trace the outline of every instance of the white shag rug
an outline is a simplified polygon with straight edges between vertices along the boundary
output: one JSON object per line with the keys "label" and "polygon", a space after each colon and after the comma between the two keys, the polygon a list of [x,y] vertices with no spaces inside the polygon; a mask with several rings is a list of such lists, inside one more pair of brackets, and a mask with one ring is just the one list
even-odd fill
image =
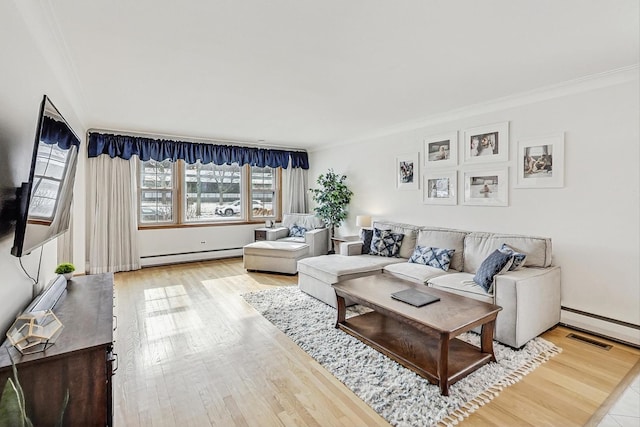
{"label": "white shag rug", "polygon": [[[441,396],[439,387],[435,385],[341,330],[335,328],[336,310],[299,290],[296,285],[243,294],[244,299],[350,389],[392,425],[402,427],[412,426],[455,425],[481,406],[491,401],[504,388],[516,382],[539,365],[562,350],[540,337],[532,340],[519,351],[494,341],[494,351],[497,361],[486,365],[449,387],[449,396]],[[480,336],[470,331],[458,337],[479,347]],[[348,309],[347,317],[367,311],[364,307],[357,306]]]}

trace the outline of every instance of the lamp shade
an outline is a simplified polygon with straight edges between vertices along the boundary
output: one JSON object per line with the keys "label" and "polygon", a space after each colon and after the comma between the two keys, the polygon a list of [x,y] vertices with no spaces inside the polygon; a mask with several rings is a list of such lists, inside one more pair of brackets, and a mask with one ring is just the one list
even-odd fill
{"label": "lamp shade", "polygon": [[363,227],[370,227],[371,225],[371,216],[365,215],[360,215],[356,216],[356,226]]}

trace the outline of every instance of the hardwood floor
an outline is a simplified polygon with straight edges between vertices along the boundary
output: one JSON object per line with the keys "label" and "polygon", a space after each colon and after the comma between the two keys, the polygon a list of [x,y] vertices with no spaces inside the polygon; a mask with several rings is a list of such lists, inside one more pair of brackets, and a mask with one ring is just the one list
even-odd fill
{"label": "hardwood floor", "polygon": [[[115,275],[115,312],[118,318],[115,347],[119,366],[114,378],[114,425],[119,426],[385,426],[390,425],[243,300],[240,294],[269,288],[297,284],[297,276],[245,272],[240,258],[228,259],[149,268]],[[464,421],[464,426],[520,426],[533,425],[572,426],[595,425],[606,412],[609,396],[629,381],[627,375],[640,360],[640,350],[609,342],[613,347],[608,351],[567,337],[571,330],[559,326],[542,336],[562,348],[562,352],[507,389]]]}

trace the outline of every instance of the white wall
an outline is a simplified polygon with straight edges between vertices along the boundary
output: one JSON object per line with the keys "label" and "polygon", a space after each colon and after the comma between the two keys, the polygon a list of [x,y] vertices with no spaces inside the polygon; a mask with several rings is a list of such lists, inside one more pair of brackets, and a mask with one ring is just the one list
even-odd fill
{"label": "white wall", "polygon": [[141,262],[143,266],[208,259],[221,258],[235,256],[242,256],[242,247],[254,241],[254,230],[261,226],[256,224],[246,224],[248,225],[197,227],[191,227],[160,229],[139,230],[138,233]]}
{"label": "white wall", "polygon": [[[439,226],[472,230],[538,235],[552,237],[554,263],[562,267],[562,306],[640,325],[639,234],[639,141],[640,113],[637,68],[631,81],[483,114],[461,118],[431,126],[310,153],[310,183],[314,182],[319,174],[331,168],[348,176],[348,183],[354,194],[347,223],[338,230],[339,234],[356,234],[355,216],[361,214],[415,224]],[[419,152],[423,160],[423,137],[505,121],[510,123],[509,207],[463,206],[461,195],[456,206],[436,206],[423,204],[421,191],[398,191],[395,187],[395,158],[398,154]],[[565,187],[560,189],[514,189],[518,140],[552,134],[565,132]],[[616,336],[612,330],[608,335],[640,344],[640,333],[636,330],[629,336]],[[464,157],[460,143],[458,167],[459,195],[463,192],[461,173]]]}
{"label": "white wall", "polygon": [[[17,186],[28,179],[39,108],[43,95],[47,94],[83,140],[85,131],[81,125],[65,91],[57,80],[41,47],[34,40],[14,2],[2,1],[0,5],[0,55],[3,64],[0,77],[0,188],[6,190]],[[16,316],[32,298],[32,282],[21,269],[18,259],[9,254],[13,241],[13,230],[0,236],[0,269],[3,273],[0,283],[0,331],[5,331]],[[29,274],[34,277],[40,273],[36,292],[54,277],[53,271],[57,262],[56,240],[44,245],[41,265],[39,270],[40,248],[22,258],[22,263]],[[84,250],[84,232],[78,221],[83,221],[84,197],[77,197],[74,201],[74,251]],[[76,195],[84,193],[83,180],[79,179],[74,191]],[[84,174],[83,155],[78,166],[78,174]],[[83,256],[72,260],[77,265],[83,265]]]}

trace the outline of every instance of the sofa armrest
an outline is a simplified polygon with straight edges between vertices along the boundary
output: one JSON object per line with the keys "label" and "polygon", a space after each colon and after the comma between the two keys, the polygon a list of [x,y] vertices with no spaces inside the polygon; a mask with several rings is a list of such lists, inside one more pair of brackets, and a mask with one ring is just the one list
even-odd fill
{"label": "sofa armrest", "polygon": [[305,233],[305,243],[309,245],[309,250],[310,256],[315,256],[326,255],[328,252],[329,232],[329,228],[321,228],[317,229],[310,230]]}
{"label": "sofa armrest", "polygon": [[344,256],[361,255],[362,251],[363,242],[358,240],[354,241],[350,241],[342,242],[339,246],[339,254]]}
{"label": "sofa armrest", "polygon": [[289,233],[289,229],[286,227],[277,227],[272,229],[268,229],[266,232],[266,240],[269,241],[273,241],[287,237],[288,237]]}
{"label": "sofa armrest", "polygon": [[495,296],[495,304],[502,307],[496,327],[496,337],[499,341],[517,348],[560,322],[561,298],[561,271],[559,266],[552,266],[547,268],[525,268],[495,276],[494,292]]}

